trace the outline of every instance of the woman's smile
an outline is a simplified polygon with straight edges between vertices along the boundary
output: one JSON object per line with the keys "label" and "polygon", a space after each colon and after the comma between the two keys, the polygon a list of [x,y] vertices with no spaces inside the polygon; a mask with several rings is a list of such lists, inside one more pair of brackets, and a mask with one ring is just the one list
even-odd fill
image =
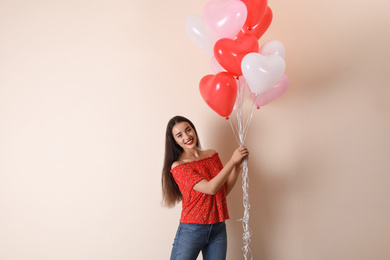
{"label": "woman's smile", "polygon": [[193,139],[192,138],[190,139],[184,143],[187,145],[192,145],[193,143]]}

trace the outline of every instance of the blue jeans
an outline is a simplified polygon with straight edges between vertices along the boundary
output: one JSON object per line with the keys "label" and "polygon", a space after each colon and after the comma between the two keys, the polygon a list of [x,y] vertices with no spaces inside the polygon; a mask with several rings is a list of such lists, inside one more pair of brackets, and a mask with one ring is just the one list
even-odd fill
{"label": "blue jeans", "polygon": [[203,260],[225,260],[227,251],[227,235],[225,222],[222,222],[214,224],[202,224],[180,223],[175,237],[171,254],[171,260],[196,260],[201,250],[202,252]]}

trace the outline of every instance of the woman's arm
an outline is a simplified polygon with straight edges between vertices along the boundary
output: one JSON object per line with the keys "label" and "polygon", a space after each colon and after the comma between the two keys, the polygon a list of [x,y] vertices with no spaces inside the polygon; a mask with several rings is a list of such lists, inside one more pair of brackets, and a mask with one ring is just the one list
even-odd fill
{"label": "woman's arm", "polygon": [[241,163],[237,165],[236,165],[233,169],[226,182],[225,189],[226,187],[226,195],[228,195],[233,188],[242,170],[242,163]]}
{"label": "woman's arm", "polygon": [[[209,181],[203,179],[193,186],[193,189],[200,192],[208,194],[215,195],[221,187],[228,179],[236,165],[240,165],[243,159],[247,157],[249,153],[247,149],[243,145],[235,150],[230,160],[226,164],[225,166],[214,178]],[[235,178],[237,181],[238,174]]]}

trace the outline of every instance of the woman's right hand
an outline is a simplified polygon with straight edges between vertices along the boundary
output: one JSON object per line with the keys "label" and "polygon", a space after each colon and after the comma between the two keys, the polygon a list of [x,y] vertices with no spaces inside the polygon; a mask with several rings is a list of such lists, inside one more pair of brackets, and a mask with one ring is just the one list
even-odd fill
{"label": "woman's right hand", "polygon": [[238,147],[234,152],[231,158],[231,162],[232,161],[234,165],[237,165],[241,163],[243,159],[248,158],[249,154],[249,153],[248,149],[244,146],[240,146],[242,147]]}

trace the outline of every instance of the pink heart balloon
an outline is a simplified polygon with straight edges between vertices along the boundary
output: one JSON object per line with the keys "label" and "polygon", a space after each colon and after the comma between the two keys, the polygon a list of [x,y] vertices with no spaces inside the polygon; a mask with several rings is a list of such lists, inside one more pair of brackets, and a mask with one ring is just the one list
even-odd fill
{"label": "pink heart balloon", "polygon": [[233,39],[240,31],[246,20],[247,16],[247,10],[246,6],[242,1],[238,0],[231,0],[225,3],[217,0],[208,2],[205,6],[203,15],[206,24],[213,35],[218,39],[224,38],[228,38]]}
{"label": "pink heart balloon", "polygon": [[253,102],[259,107],[263,106],[283,95],[287,90],[290,84],[290,81],[286,74],[284,74],[277,83],[265,92],[261,94],[259,94],[256,98],[256,95],[252,93],[251,95],[252,97]]}

